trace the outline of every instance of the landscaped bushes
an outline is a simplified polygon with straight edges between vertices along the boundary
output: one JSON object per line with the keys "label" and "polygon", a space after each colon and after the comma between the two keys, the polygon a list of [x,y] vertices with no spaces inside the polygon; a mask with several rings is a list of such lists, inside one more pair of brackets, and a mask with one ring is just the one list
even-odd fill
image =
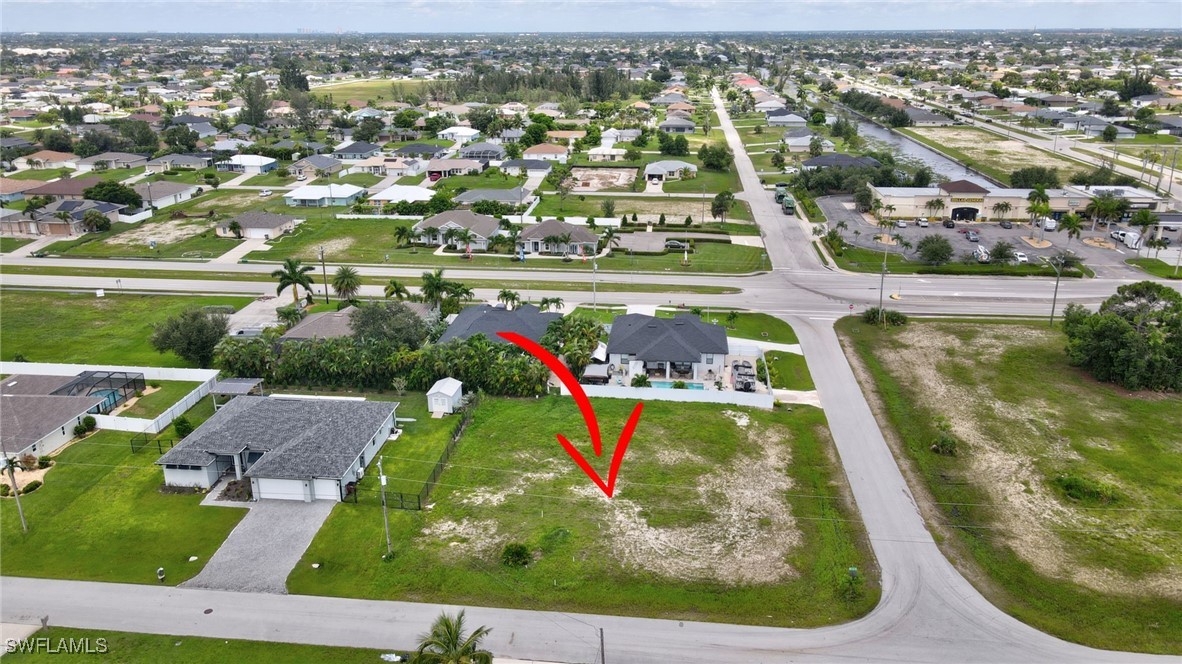
{"label": "landscaped bushes", "polygon": [[39,480],[33,480],[28,483],[23,487],[22,487],[20,492],[22,495],[31,493],[36,490],[42,486],[42,482]]}
{"label": "landscaped bushes", "polygon": [[226,338],[215,351],[215,366],[233,376],[262,378],[269,384],[356,388],[388,389],[395,378],[404,378],[408,389],[425,391],[438,379],[449,376],[464,382],[468,389],[504,396],[532,396],[544,393],[549,371],[543,364],[514,346],[492,342],[481,335],[467,340],[427,346],[418,350],[397,349],[392,344],[346,337],[285,343],[277,347],[262,337],[244,340]]}
{"label": "landscaped bushes", "polygon": [[889,325],[894,326],[901,326],[906,325],[908,321],[908,317],[901,312],[887,309],[881,309],[877,307],[871,307],[864,311],[862,317],[864,322],[877,325],[884,322]]}

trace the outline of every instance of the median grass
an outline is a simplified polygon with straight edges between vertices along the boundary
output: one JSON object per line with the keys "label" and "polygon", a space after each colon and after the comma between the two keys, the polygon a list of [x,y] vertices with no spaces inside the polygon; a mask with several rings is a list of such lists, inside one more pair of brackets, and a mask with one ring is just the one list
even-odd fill
{"label": "median grass", "polygon": [[206,296],[118,295],[109,290],[104,298],[96,298],[93,293],[67,293],[5,290],[0,293],[0,310],[4,322],[0,329],[0,357],[9,361],[19,354],[32,362],[53,362],[178,367],[192,366],[171,352],[160,354],[148,343],[154,325],[190,307],[226,305],[239,309],[250,303],[251,298]]}
{"label": "median grass", "polygon": [[64,176],[68,177],[73,173],[73,169],[65,169],[55,168],[53,169],[30,169],[4,174],[5,178],[17,180],[29,180],[46,181],[58,179]]}
{"label": "median grass", "polygon": [[1156,277],[1170,279],[1182,279],[1182,268],[1167,263],[1159,259],[1153,258],[1133,258],[1125,261],[1127,264],[1135,266]]}
{"label": "median grass", "polygon": [[[381,654],[398,651],[406,659],[409,655],[408,651],[373,650],[367,649],[187,636],[149,634],[54,627],[35,632],[29,639],[28,652],[21,651],[18,643],[14,651],[6,654],[6,663],[42,661],[47,656],[44,650],[36,653],[31,650],[38,638],[47,638],[52,647],[57,648],[60,642],[88,643],[92,649],[98,648],[100,638],[106,646],[106,654],[68,654],[62,650],[54,653],[53,660],[63,662],[81,662],[104,658],[125,662],[184,662],[188,664],[219,664],[229,661],[263,661],[275,664],[303,664],[307,662],[371,663],[380,661]],[[405,648],[416,644],[399,644]]]}
{"label": "median grass", "polygon": [[[607,500],[575,466],[553,437],[561,431],[586,448],[585,425],[574,402],[561,397],[522,400],[485,398],[434,491],[429,511],[389,511],[394,554],[387,562],[377,478],[370,472],[361,483],[360,502],[338,505],[287,581],[292,593],[633,615],[802,627],[845,622],[863,614],[877,603],[877,576],[854,512],[840,490],[841,472],[832,455],[823,412],[805,406],[768,412],[703,404],[647,403],[621,469],[615,499]],[[634,404],[608,399],[594,403],[609,445]],[[868,575],[862,596],[843,599],[839,585],[852,564]],[[501,547],[516,541],[532,553],[525,567],[502,565]],[[397,448],[388,444],[382,453],[389,458]]]}
{"label": "median grass", "polygon": [[[922,321],[900,328],[881,329],[847,317],[837,327],[897,455],[915,479],[916,498],[943,546],[993,602],[1019,619],[1056,636],[1098,648],[1182,654],[1182,595],[1176,582],[1182,572],[1177,557],[1182,520],[1182,396],[1128,392],[1095,380],[1067,364],[1062,333],[1035,322]],[[937,453],[931,448],[940,437],[939,419],[945,417],[956,445],[956,456]]]}
{"label": "median grass", "polygon": [[[45,474],[43,487],[20,498],[30,531],[23,534],[13,499],[0,499],[0,540],[4,553],[0,568],[4,575],[111,582],[157,584],[156,569],[165,567],[167,585],[175,585],[196,575],[245,513],[245,509],[199,506],[204,494],[167,494],[160,491],[163,480],[162,469],[154,464],[160,453],[151,444],[136,453],[131,452],[128,432],[100,431],[69,446],[55,456],[55,465]],[[212,405],[207,397],[185,415],[196,426],[213,414]],[[198,561],[188,562],[189,556],[197,556]]]}
{"label": "median grass", "polygon": [[[1041,262],[1021,264],[1005,264],[969,262],[952,262],[939,265],[933,265],[916,260],[910,260],[898,253],[888,252],[886,262],[888,275],[916,274],[973,275],[980,276],[1033,276],[1054,277],[1055,273],[1052,268]],[[883,251],[850,246],[846,246],[840,255],[833,252],[833,257],[838,267],[850,271],[876,274],[881,272],[883,261]],[[1063,272],[1063,278],[1079,278],[1085,275],[1080,270],[1070,269]]]}

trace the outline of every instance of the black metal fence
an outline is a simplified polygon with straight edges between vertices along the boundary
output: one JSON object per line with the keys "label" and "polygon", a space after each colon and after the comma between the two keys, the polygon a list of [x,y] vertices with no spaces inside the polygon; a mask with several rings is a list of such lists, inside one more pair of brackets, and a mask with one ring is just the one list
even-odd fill
{"label": "black metal fence", "polygon": [[163,454],[166,450],[171,448],[175,443],[175,439],[163,438],[154,438],[146,432],[142,432],[134,435],[130,439],[131,449],[133,453],[137,453],[146,446],[152,445],[156,446],[159,454]]}
{"label": "black metal fence", "polygon": [[476,394],[470,399],[465,406],[460,419],[453,428],[451,436],[441,455],[432,468],[430,475],[417,494],[397,493],[387,493],[387,505],[392,508],[415,511],[423,509],[430,495],[443,472],[449,459],[453,454],[464,431],[470,422],[480,401],[480,395]]}

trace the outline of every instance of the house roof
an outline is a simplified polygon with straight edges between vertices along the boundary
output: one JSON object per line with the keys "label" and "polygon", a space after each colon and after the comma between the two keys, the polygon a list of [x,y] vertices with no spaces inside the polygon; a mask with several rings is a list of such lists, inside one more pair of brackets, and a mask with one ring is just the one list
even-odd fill
{"label": "house roof", "polygon": [[549,143],[541,143],[528,148],[523,151],[523,155],[544,154],[567,154],[567,148],[561,145]]}
{"label": "house roof", "polygon": [[664,175],[668,173],[689,168],[692,172],[697,172],[697,166],[693,164],[679,160],[661,160],[645,165],[645,176],[656,174]]}
{"label": "house roof", "polygon": [[145,201],[157,199],[182,193],[188,191],[195,191],[198,186],[190,184],[165,181],[151,182],[141,182],[136,184],[132,187]]}
{"label": "house roof", "polygon": [[63,152],[48,150],[42,150],[24,156],[25,159],[31,162],[35,160],[55,162],[64,161],[77,160],[78,156],[72,153]]}
{"label": "house roof", "polygon": [[129,207],[125,205],[84,199],[82,200],[58,200],[48,204],[35,213],[34,218],[41,222],[50,223],[56,223],[63,220],[57,218],[58,213],[66,213],[75,221],[82,220],[86,212],[93,210],[106,215],[113,211],[120,210]]}
{"label": "house roof", "polygon": [[399,185],[395,184],[370,197],[369,201],[424,201],[429,200],[434,196],[435,191],[419,186]]}
{"label": "house roof", "polygon": [[380,151],[381,147],[371,143],[363,141],[358,141],[334,150],[334,154],[365,154]]}
{"label": "house roof", "polygon": [[78,163],[91,165],[106,161],[146,161],[147,157],[143,155],[123,152],[105,152],[79,160]]}
{"label": "house roof", "polygon": [[342,477],[398,406],[395,402],[293,399],[244,395],[232,399],[192,433],[158,459],[157,465],[171,464],[208,466],[218,454],[233,454],[246,450],[263,452],[262,457],[245,473],[248,477],[297,479]]}
{"label": "house roof", "polygon": [[440,338],[438,343],[445,343],[454,339],[466,339],[481,333],[492,342],[509,343],[497,336],[498,332],[506,331],[515,332],[536,342],[540,341],[551,321],[561,318],[561,314],[554,312],[542,312],[534,305],[526,304],[512,310],[485,304],[467,307],[461,311]]}
{"label": "house roof", "polygon": [[503,162],[501,166],[502,171],[506,168],[522,168],[528,170],[551,170],[553,167],[552,162],[546,160],[530,159],[515,159]]}
{"label": "house roof", "polygon": [[278,228],[296,219],[292,216],[265,212],[245,212],[220,224],[223,227],[228,227],[229,223],[236,220],[243,229],[253,228],[258,229],[273,229]]}
{"label": "house roof", "polygon": [[519,233],[519,240],[540,240],[553,236],[560,236],[570,232],[572,243],[591,243],[597,241],[597,236],[584,227],[574,225],[555,219],[550,219],[534,225],[528,226]]}
{"label": "house roof", "polygon": [[330,184],[328,185],[306,185],[286,193],[283,197],[298,200],[320,200],[326,198],[349,198],[365,192],[365,189],[351,184]]}
{"label": "house roof", "polygon": [[458,159],[451,158],[447,159],[432,159],[428,161],[427,167],[427,171],[449,171],[455,169],[481,169],[483,165],[479,162],[471,159]]}
{"label": "house roof", "polygon": [[546,132],[547,137],[551,138],[566,139],[580,139],[585,137],[587,132],[583,130],[551,130]]}
{"label": "house roof", "polygon": [[277,163],[276,159],[260,155],[241,154],[231,156],[228,160],[229,163],[247,166],[262,166]]}
{"label": "house roof", "polygon": [[33,189],[43,185],[43,182],[35,180],[20,180],[9,178],[0,178],[0,195],[5,195],[19,193]]}
{"label": "house roof", "polygon": [[434,155],[446,152],[447,148],[430,144],[418,143],[412,143],[394,150],[394,154],[411,155]]}
{"label": "house roof", "polygon": [[511,189],[474,189],[468,190],[454,197],[454,201],[467,204],[485,200],[514,204],[520,204],[530,193],[522,187],[516,187]]}
{"label": "house roof", "polygon": [[352,335],[351,316],[358,309],[353,306],[349,306],[337,311],[315,313],[307,316],[297,324],[288,330],[280,339],[282,341],[345,337]]}
{"label": "house roof", "polygon": [[659,124],[659,127],[686,127],[693,128],[697,125],[692,121],[688,119],[674,116],[668,118]]}
{"label": "house roof", "polygon": [[963,179],[941,183],[937,187],[946,193],[955,194],[959,193],[974,194],[988,194],[990,190],[975,183]]}
{"label": "house roof", "polygon": [[607,349],[608,354],[627,354],[640,361],[699,362],[703,354],[715,354],[724,355],[730,350],[724,328],[701,321],[699,317],[689,314],[681,314],[671,319],[659,318],[642,314],[625,314],[614,319]]}
{"label": "house roof", "polygon": [[443,228],[450,224],[471,230],[475,234],[487,239],[493,236],[499,228],[499,221],[491,216],[473,213],[469,210],[458,209],[443,212],[422,220],[414,225],[414,230],[421,233],[423,230]]}
{"label": "house roof", "polygon": [[497,156],[505,154],[505,149],[501,146],[485,142],[478,142],[465,146],[460,152],[461,156],[467,158],[481,156],[487,154]]}
{"label": "house roof", "polygon": [[435,382],[427,392],[428,396],[434,394],[443,394],[453,397],[457,396],[461,393],[462,387],[462,382],[452,377],[444,377]]}
{"label": "house roof", "polygon": [[76,376],[55,376],[18,374],[7,377],[0,382],[0,445],[5,453],[16,454],[65,425],[71,430],[76,418],[103,402],[103,397],[87,396],[68,396],[50,395],[53,391],[74,380]]}
{"label": "house roof", "polygon": [[309,165],[316,169],[331,169],[342,165],[340,161],[327,155],[313,154],[296,161],[292,166],[299,167],[302,165]]}

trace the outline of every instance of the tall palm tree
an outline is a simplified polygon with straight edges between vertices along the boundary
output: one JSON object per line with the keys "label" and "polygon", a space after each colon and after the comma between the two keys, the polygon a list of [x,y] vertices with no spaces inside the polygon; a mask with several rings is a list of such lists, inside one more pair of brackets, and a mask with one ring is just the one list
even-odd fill
{"label": "tall palm tree", "polygon": [[491,632],[489,628],[482,626],[465,635],[464,617],[465,613],[462,609],[454,618],[446,613],[441,614],[433,624],[430,632],[421,637],[420,644],[412,660],[418,664],[491,664],[493,660],[491,652],[480,649],[480,642]]}
{"label": "tall palm tree", "polygon": [[616,229],[608,226],[604,231],[601,237],[602,238],[603,246],[609,248],[615,248],[619,246],[621,239]]}
{"label": "tall palm tree", "polygon": [[1012,211],[1012,204],[1007,201],[1001,201],[996,203],[992,207],[992,211],[995,217],[999,217],[1003,219]]}
{"label": "tall palm tree", "polygon": [[452,240],[457,249],[463,244],[466,253],[470,253],[471,245],[476,236],[471,230],[464,228],[455,229],[452,236]]}
{"label": "tall palm tree", "polygon": [[47,205],[49,201],[46,197],[40,196],[33,196],[27,200],[26,206],[22,214],[31,218],[33,218],[35,214]]}
{"label": "tall palm tree", "polygon": [[882,207],[882,212],[887,219],[891,218],[896,210],[896,206],[889,204]]}
{"label": "tall palm tree", "polygon": [[339,266],[333,276],[331,285],[339,300],[349,301],[354,299],[359,291],[362,284],[362,280],[356,269],[349,266]]}
{"label": "tall palm tree", "polygon": [[288,258],[283,261],[282,267],[273,271],[270,276],[279,280],[277,291],[277,295],[281,294],[288,287],[292,288],[294,306],[299,304],[298,287],[301,286],[310,292],[312,288],[312,279],[309,273],[313,271],[315,267],[308,265],[303,265],[299,259]]}
{"label": "tall palm tree", "polygon": [[386,298],[389,298],[393,297],[400,301],[404,300],[410,297],[410,293],[406,286],[395,279],[390,279],[385,287],[384,292]]}
{"label": "tall palm tree", "polygon": [[392,232],[397,247],[401,247],[410,244],[415,238],[415,233],[410,226],[396,226]]}
{"label": "tall palm tree", "polygon": [[564,300],[560,297],[542,297],[539,303],[540,310],[544,312],[553,309],[561,309],[564,305]]}
{"label": "tall palm tree", "polygon": [[442,302],[448,295],[451,282],[442,277],[444,272],[443,268],[437,268],[431,272],[424,272],[422,275],[422,283],[420,292],[425,302],[431,304],[434,308],[438,308]]}
{"label": "tall palm tree", "polygon": [[1069,239],[1069,244],[1072,239],[1077,239],[1081,236],[1082,230],[1082,218],[1073,211],[1064,215],[1059,221],[1057,232],[1061,232],[1066,231]]}
{"label": "tall palm tree", "polygon": [[924,208],[928,211],[929,217],[936,216],[945,208],[945,202],[941,199],[930,199],[925,203]]}
{"label": "tall palm tree", "polygon": [[[1149,230],[1152,226],[1157,225],[1159,221],[1157,216],[1152,212],[1146,209],[1141,209],[1136,212],[1129,221],[1130,225],[1138,228],[1143,239],[1141,247],[1145,246],[1145,240],[1148,240]],[[1140,254],[1140,246],[1137,250],[1139,256]]]}
{"label": "tall palm tree", "polygon": [[505,305],[506,309],[515,309],[520,303],[520,296],[517,292],[507,289],[501,289],[498,295],[498,301]]}
{"label": "tall palm tree", "polygon": [[[1049,204],[1044,202],[1029,203],[1028,210],[1033,225],[1034,220],[1048,217],[1051,214],[1052,210]],[[1039,223],[1040,232],[1039,235],[1039,241],[1044,240],[1045,228],[1045,224]]]}
{"label": "tall palm tree", "polygon": [[[72,222],[72,216],[67,212],[63,211],[59,211],[52,216],[68,225]],[[72,230],[70,232],[72,235]]]}

